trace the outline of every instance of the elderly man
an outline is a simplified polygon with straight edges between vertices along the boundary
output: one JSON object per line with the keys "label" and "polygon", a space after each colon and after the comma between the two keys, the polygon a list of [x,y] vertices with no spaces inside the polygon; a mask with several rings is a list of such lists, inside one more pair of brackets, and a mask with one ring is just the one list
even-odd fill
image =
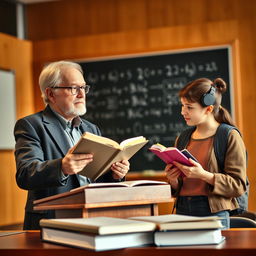
{"label": "elderly man", "polygon": [[[39,199],[68,191],[71,189],[90,183],[90,179],[78,174],[82,169],[93,160],[93,154],[72,154],[72,148],[84,132],[90,132],[97,135],[101,135],[99,128],[95,125],[80,117],[86,113],[86,95],[89,91],[89,87],[86,83],[83,76],[83,72],[79,64],[67,61],[52,62],[44,68],[40,74],[39,81],[40,88],[46,108],[42,111],[18,120],[15,126],[14,131],[16,142],[15,150],[16,166],[17,167],[16,180],[19,187],[28,191],[28,195],[25,210],[24,229],[40,229],[39,222],[41,218],[54,218],[54,211],[33,211],[33,201]],[[129,169],[129,162],[124,160],[113,164],[110,171],[98,179],[97,182],[110,182],[119,181],[123,179]]]}

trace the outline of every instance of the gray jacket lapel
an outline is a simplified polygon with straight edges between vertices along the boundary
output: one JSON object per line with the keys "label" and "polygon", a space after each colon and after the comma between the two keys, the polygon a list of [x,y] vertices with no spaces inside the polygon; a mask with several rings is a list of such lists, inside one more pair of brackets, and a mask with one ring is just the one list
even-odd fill
{"label": "gray jacket lapel", "polygon": [[48,131],[51,138],[62,153],[64,156],[70,148],[70,146],[65,134],[65,132],[63,129],[63,128],[53,112],[52,111],[48,105],[43,113],[43,122],[45,126]]}

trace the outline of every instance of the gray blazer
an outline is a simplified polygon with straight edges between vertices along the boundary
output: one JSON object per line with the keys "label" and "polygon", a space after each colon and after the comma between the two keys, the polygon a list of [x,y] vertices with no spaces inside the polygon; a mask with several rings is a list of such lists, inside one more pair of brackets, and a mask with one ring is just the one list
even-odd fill
{"label": "gray blazer", "polygon": [[[61,170],[61,161],[69,149],[70,145],[63,129],[60,123],[48,105],[45,110],[23,118],[17,121],[14,130],[14,134],[16,142],[15,150],[16,168],[16,182],[21,189],[28,190],[27,202],[25,209],[24,229],[39,229],[39,220],[43,218],[54,218],[54,211],[33,211],[33,201],[46,197],[65,192],[76,187],[86,184],[90,182],[87,178],[80,175],[71,175],[64,179]],[[82,118],[82,123],[79,130],[83,133],[87,131],[101,136],[99,128],[95,125]],[[109,171],[106,175],[97,180],[97,182],[103,182],[114,181]]]}

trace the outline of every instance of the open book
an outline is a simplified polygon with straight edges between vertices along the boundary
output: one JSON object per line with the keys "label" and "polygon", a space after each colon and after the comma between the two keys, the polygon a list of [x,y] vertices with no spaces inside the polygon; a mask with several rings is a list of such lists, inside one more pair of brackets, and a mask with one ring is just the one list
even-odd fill
{"label": "open book", "polygon": [[169,230],[167,231],[180,230],[190,230],[211,229],[219,229],[223,228],[223,225],[222,225],[220,220],[221,218],[217,216],[211,216],[201,217],[191,216],[176,214],[167,214],[169,215],[149,216],[145,216],[131,217],[130,219],[155,223],[157,226],[158,230],[162,231]]}
{"label": "open book", "polygon": [[130,181],[119,182],[99,183],[91,183],[77,188],[70,190],[72,191],[83,190],[81,189],[88,188],[92,188],[111,187],[134,187],[139,186],[158,185],[168,185],[168,183],[163,181],[147,180],[132,180]]}
{"label": "open book", "polygon": [[118,162],[122,160],[128,160],[139,150],[148,142],[143,136],[136,137],[125,140],[119,144],[113,140],[87,132],[82,135],[80,139],[74,148],[73,153],[82,153],[93,154],[93,161],[86,166],[79,174],[83,175],[93,180],[95,180],[102,175],[108,171],[113,163]]}
{"label": "open book", "polygon": [[197,161],[195,157],[186,149],[184,149],[180,151],[178,148],[174,147],[166,147],[158,143],[153,145],[148,149],[152,152],[165,162],[167,164],[169,164],[173,162],[174,161],[178,162],[184,165],[191,166],[193,166],[192,165],[188,159],[190,158],[194,160],[195,161]]}

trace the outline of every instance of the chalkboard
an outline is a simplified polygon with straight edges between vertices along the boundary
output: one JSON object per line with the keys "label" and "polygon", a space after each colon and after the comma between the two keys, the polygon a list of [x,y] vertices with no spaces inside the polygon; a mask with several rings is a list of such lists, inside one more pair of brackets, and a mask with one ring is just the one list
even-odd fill
{"label": "chalkboard", "polygon": [[[200,48],[191,49],[186,51],[165,52],[136,56],[123,56],[118,58],[86,60],[80,63],[85,73],[85,80],[91,87],[89,94],[87,96],[87,109],[86,118],[99,126],[103,136],[111,138],[118,142],[131,137],[144,135],[150,142],[131,159],[131,171],[156,170],[162,170],[165,166],[163,162],[155,157],[148,149],[153,144],[158,142],[166,146],[173,146],[176,136],[187,127],[180,113],[181,109],[178,92],[187,82],[202,77],[213,79],[220,77],[230,84],[231,65],[230,46],[218,46],[220,47]],[[224,95],[222,105],[230,111],[232,110],[231,86],[228,91]]]}

